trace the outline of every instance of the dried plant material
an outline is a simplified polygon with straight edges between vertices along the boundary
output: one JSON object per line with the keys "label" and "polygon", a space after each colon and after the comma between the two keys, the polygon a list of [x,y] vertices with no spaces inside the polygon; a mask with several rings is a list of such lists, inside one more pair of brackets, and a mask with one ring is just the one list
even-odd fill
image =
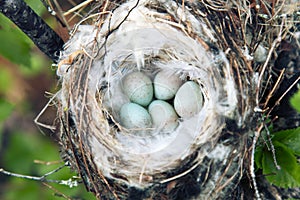
{"label": "dried plant material", "polygon": [[[95,2],[95,9],[75,26],[60,58],[57,73],[61,82],[61,89],[55,96],[55,103],[58,108],[58,132],[63,157],[81,176],[88,190],[94,192],[98,199],[204,199],[240,198],[241,193],[234,192],[244,174],[248,171],[253,181],[254,193],[259,200],[261,195],[255,180],[254,165],[254,148],[264,126],[256,119],[268,112],[269,101],[281,76],[274,86],[270,77],[276,54],[276,49],[281,41],[294,35],[290,32],[299,16],[292,12],[285,15],[289,6],[299,4],[291,1],[286,5],[280,1],[254,1],[250,4],[245,1],[184,1],[180,4],[176,1],[155,0],[151,1],[103,1]],[[203,107],[190,118],[180,118],[178,127],[172,132],[164,133],[157,129],[149,127],[132,130],[122,126],[120,114],[121,106],[131,101],[122,90],[122,80],[127,74],[139,71],[144,73],[153,81],[156,74],[165,70],[185,81],[192,81],[198,85],[203,95]],[[81,8],[75,7],[67,11],[66,15]],[[138,135],[141,131],[146,134]]]}

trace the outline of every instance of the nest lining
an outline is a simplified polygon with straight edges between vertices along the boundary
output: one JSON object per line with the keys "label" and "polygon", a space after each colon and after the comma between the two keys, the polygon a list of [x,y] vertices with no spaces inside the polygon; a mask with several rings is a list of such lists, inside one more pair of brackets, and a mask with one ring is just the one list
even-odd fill
{"label": "nest lining", "polygon": [[[272,72],[272,67],[266,67],[269,62],[277,44],[274,38],[278,35],[285,37],[293,22],[281,18],[282,11],[287,8],[280,0],[272,7],[259,10],[259,6],[249,9],[248,2],[233,1],[228,4],[222,1],[185,1],[180,4],[176,1],[141,1],[115,2],[101,1],[97,7],[102,3],[104,9],[103,13],[96,14],[95,24],[76,26],[69,42],[65,47],[57,73],[62,79],[62,88],[58,95],[59,116],[61,121],[60,138],[65,159],[79,172],[89,190],[106,199],[135,199],[146,198],[161,199],[167,197],[171,199],[187,198],[181,195],[191,187],[198,191],[197,198],[203,199],[228,197],[243,173],[243,167],[248,167],[249,141],[257,124],[255,111],[262,110],[260,106],[266,109],[267,103],[263,104],[261,98],[272,84],[268,78]],[[162,68],[181,75],[183,79],[187,77],[200,85],[205,97],[204,106],[200,113],[192,119],[198,123],[183,119],[181,123],[182,129],[190,124],[199,124],[183,132],[191,138],[184,138],[179,130],[169,134],[156,133],[154,137],[141,138],[124,130],[118,123],[118,112],[120,105],[128,101],[120,91],[120,79],[132,71],[142,71],[153,77]],[[275,10],[278,16],[268,13],[269,19],[261,19],[266,9]],[[263,57],[258,58],[259,49],[262,50]],[[254,9],[256,18],[252,16]],[[136,193],[141,196],[132,197]],[[106,12],[106,8],[112,11]],[[269,26],[272,30],[268,31]]]}
{"label": "nest lining", "polygon": [[[212,145],[204,145],[208,143],[213,144],[219,137],[223,127],[225,117],[236,117],[237,97],[231,70],[223,52],[211,52],[198,42],[197,37],[202,36],[201,39],[213,42],[212,34],[203,22],[197,20],[185,10],[185,16],[180,16],[194,23],[192,31],[194,38],[180,28],[181,24],[165,23],[160,13],[160,19],[142,3],[128,14],[128,9],[133,7],[135,3],[129,2],[116,9],[113,16],[105,21],[100,30],[94,25],[79,25],[66,47],[61,58],[62,62],[74,53],[78,55],[72,65],[61,65],[56,73],[62,78],[62,87],[59,97],[63,113],[68,109],[84,147],[93,155],[93,161],[101,173],[107,178],[139,188],[148,187],[158,182],[163,182],[167,179],[178,178],[180,174],[171,175],[163,172],[172,171],[188,161],[191,167],[197,166],[211,149]],[[157,133],[150,136],[140,137],[124,131],[118,122],[118,111],[121,105],[128,101],[120,89],[120,79],[132,71],[143,71],[153,77],[156,72],[163,69],[178,74],[184,79],[188,78],[198,83],[201,87],[205,99],[203,107],[200,113],[189,119],[182,119],[178,128],[170,134]],[[119,27],[108,35],[109,29],[113,30],[115,27]],[[198,154],[194,154],[197,148]]]}

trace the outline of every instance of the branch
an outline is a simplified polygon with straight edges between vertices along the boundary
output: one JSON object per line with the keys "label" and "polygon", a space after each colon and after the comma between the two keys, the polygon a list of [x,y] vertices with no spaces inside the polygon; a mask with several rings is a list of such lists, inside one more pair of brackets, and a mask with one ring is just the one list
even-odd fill
{"label": "branch", "polygon": [[64,43],[63,41],[54,30],[49,27],[23,0],[0,0],[0,12],[2,13],[12,21],[32,40],[36,46],[52,60],[57,63],[59,57],[59,53]]}
{"label": "branch", "polygon": [[44,175],[39,177],[35,176],[31,176],[19,174],[7,171],[1,168],[0,169],[0,173],[10,176],[31,180],[45,182],[51,183],[55,183],[63,185],[69,186],[70,188],[78,186],[78,181],[73,178],[71,178],[67,180],[58,180],[46,179],[46,177],[58,171],[64,167],[64,164],[63,166],[56,169],[52,171],[47,173]]}

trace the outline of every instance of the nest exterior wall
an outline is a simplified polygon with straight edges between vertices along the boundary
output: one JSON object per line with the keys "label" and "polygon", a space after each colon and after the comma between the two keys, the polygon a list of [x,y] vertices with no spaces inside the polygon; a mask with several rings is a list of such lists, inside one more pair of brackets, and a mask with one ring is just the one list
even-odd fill
{"label": "nest exterior wall", "polygon": [[[175,2],[160,4],[171,10],[177,10],[176,14],[171,12],[179,20],[182,16],[187,16],[186,22],[192,23],[190,34],[184,31],[187,27],[180,24],[170,24],[159,22],[170,15],[156,13],[141,3],[128,14],[129,8],[133,8],[135,2],[127,3],[116,9],[111,18],[107,19],[99,30],[92,26],[79,26],[73,37],[67,45],[62,60],[74,52],[79,52],[77,60],[71,66],[62,65],[57,73],[62,74],[62,89],[60,95],[65,121],[62,126],[71,128],[64,133],[70,136],[62,141],[68,141],[75,151],[82,152],[81,155],[71,155],[72,160],[83,160],[83,163],[76,163],[91,190],[99,192],[106,188],[111,191],[106,194],[107,198],[129,198],[131,187],[140,190],[148,191],[143,194],[144,198],[153,195],[160,199],[162,195],[181,196],[178,192],[168,189],[170,183],[178,182],[177,187],[187,190],[191,185],[182,184],[189,177],[195,191],[199,190],[200,184],[203,186],[199,196],[212,198],[221,195],[216,191],[225,184],[225,177],[227,169],[233,161],[230,157],[234,153],[232,147],[227,145],[215,145],[226,125],[225,119],[230,118],[236,123],[241,120],[237,108],[237,95],[233,75],[225,55],[221,50],[213,51],[197,41],[210,42],[212,47],[215,41],[213,33],[202,20],[197,20],[187,11],[182,15],[177,13],[183,12]],[[120,147],[120,141],[115,139],[116,124],[108,121],[109,115],[109,109],[103,105],[105,100],[104,93],[108,93],[113,86],[127,71],[136,70],[146,70],[154,72],[153,65],[158,69],[168,68],[196,80],[202,85],[205,96],[204,108],[196,119],[184,126],[191,126],[190,123],[201,124],[202,128],[194,130],[195,137],[182,149],[183,154],[178,154],[177,150],[179,143],[165,149],[173,159],[163,161],[168,158],[166,153],[160,155],[156,152],[147,156],[153,155],[153,159],[143,159],[144,155],[137,159],[138,153],[129,152]],[[204,172],[209,170],[213,170],[214,174],[208,181],[200,179]],[[217,169],[214,165],[218,166],[220,162],[230,164],[224,169]],[[94,180],[92,173],[100,172],[100,180]],[[219,156],[216,149],[224,152],[224,156]],[[209,167],[204,161],[205,156],[209,158]],[[232,179],[238,174],[227,175]],[[115,31],[109,34],[109,28]],[[193,178],[188,174],[194,172]],[[106,88],[98,92],[99,88]],[[104,182],[99,188],[99,183]],[[158,164],[161,159],[162,165]],[[113,104],[118,105],[120,101]],[[70,126],[74,122],[74,127]]]}
{"label": "nest exterior wall", "polygon": [[[187,1],[184,5],[174,1],[154,0],[156,1],[129,1],[119,5],[112,2],[98,2],[107,6],[110,12],[100,13],[94,24],[76,26],[60,58],[61,62],[57,71],[62,83],[62,88],[57,94],[60,142],[65,160],[80,174],[88,190],[94,192],[99,199],[210,199],[239,198],[239,193],[234,191],[249,165],[249,141],[257,125],[258,114],[253,111],[258,104],[256,96],[262,94],[258,87],[259,73],[255,72],[253,57],[254,49],[249,48],[246,37],[246,29],[254,28],[242,23],[247,20],[247,15],[242,16],[236,11],[246,9],[244,4],[235,1],[231,2],[232,10],[223,1],[211,2],[199,2]],[[179,129],[168,136],[162,135],[139,139],[127,133],[118,122],[118,112],[120,105],[129,101],[119,91],[119,81],[127,74],[133,71],[141,70],[153,77],[156,72],[163,69],[167,69],[184,78],[188,77],[200,85],[205,99],[203,109],[190,120],[183,120]],[[145,141],[151,146],[147,149],[142,145]],[[191,131],[183,127],[192,127]],[[188,134],[188,139],[182,136]]]}

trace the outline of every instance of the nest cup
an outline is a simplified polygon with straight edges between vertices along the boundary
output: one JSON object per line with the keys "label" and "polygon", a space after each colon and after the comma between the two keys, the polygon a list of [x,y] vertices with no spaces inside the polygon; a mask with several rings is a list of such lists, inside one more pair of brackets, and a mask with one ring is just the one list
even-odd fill
{"label": "nest cup", "polygon": [[[150,188],[153,192],[161,185],[184,177],[202,164],[203,160],[213,149],[225,125],[225,118],[237,119],[237,96],[233,77],[227,60],[223,52],[219,50],[212,51],[202,42],[214,42],[213,34],[204,23],[195,19],[187,10],[184,15],[193,25],[190,33],[183,31],[178,24],[165,23],[158,19],[164,18],[161,13],[156,16],[146,4],[141,3],[128,13],[128,9],[136,5],[129,2],[117,8],[112,16],[105,19],[100,29],[94,25],[80,25],[76,27],[61,56],[61,64],[72,56],[72,63],[63,64],[59,66],[57,73],[61,78],[63,88],[56,94],[59,107],[61,138],[64,156],[73,167],[77,167],[89,190],[97,193],[99,189],[106,191],[105,198],[127,198],[132,187],[138,190],[146,190]],[[171,76],[176,75],[185,80],[191,80],[198,84],[201,89],[204,98],[203,107],[200,112],[189,118],[180,118],[178,127],[170,133],[163,133],[158,130],[152,130],[151,134],[140,135],[123,127],[120,123],[119,113],[122,105],[129,102],[128,98],[122,91],[122,79],[128,74],[136,71],[140,71],[146,74],[153,80],[155,75],[162,70],[168,71]],[[171,2],[165,4],[172,6]]]}

